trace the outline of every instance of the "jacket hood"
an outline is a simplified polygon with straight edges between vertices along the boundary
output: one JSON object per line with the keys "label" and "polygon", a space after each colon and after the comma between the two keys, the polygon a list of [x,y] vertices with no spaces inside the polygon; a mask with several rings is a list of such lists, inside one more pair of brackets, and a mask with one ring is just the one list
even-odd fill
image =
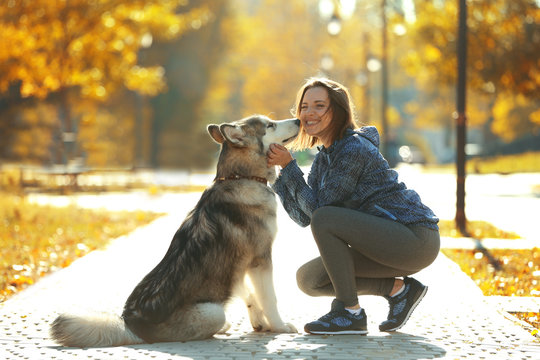
{"label": "jacket hood", "polygon": [[364,126],[354,131],[358,134],[363,137],[367,139],[372,143],[378,148],[380,144],[380,137],[377,128],[374,126]]}
{"label": "jacket hood", "polygon": [[357,135],[361,136],[365,138],[371,142],[374,146],[378,148],[380,143],[378,131],[375,126],[365,126],[354,130],[350,129],[347,129],[343,138],[335,141],[329,148],[325,148],[324,145],[318,146],[317,145],[317,149],[325,153],[329,153],[333,152],[336,146],[341,146],[345,143],[340,141],[350,136]]}

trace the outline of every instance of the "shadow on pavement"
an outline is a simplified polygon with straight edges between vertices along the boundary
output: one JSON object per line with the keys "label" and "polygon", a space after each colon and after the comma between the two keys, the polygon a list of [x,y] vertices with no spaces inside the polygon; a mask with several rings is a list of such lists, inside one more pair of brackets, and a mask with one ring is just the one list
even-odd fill
{"label": "shadow on pavement", "polygon": [[446,350],[433,344],[425,342],[425,338],[398,332],[386,335],[366,335],[317,336],[302,334],[265,334],[253,332],[241,335],[219,335],[210,340],[181,343],[164,343],[135,345],[126,347],[135,349],[148,355],[157,355],[156,352],[170,355],[186,357],[194,359],[233,358],[269,359],[274,358],[355,359],[412,359],[441,358],[446,355]]}

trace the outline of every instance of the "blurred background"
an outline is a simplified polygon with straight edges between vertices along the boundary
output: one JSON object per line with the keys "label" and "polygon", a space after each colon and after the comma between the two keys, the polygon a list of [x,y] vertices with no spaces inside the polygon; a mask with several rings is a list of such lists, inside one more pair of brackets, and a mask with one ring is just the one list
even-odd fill
{"label": "blurred background", "polygon": [[[409,187],[416,189],[441,220],[439,225],[443,238],[474,237],[473,249],[466,249],[468,242],[445,242],[445,254],[461,265],[487,295],[540,297],[540,253],[537,223],[540,201],[540,0],[52,0],[0,0],[0,260],[0,303],[41,277],[106,244],[109,240],[150,222],[163,213],[175,214],[193,205],[203,189],[212,182],[219,149],[206,133],[207,124],[229,122],[258,112],[275,119],[290,118],[298,88],[311,76],[326,76],[345,84],[351,92],[360,124],[377,126],[381,134],[381,151]],[[504,307],[523,314],[521,318],[540,329],[538,303],[533,308]],[[309,167],[314,153],[308,150],[294,155],[301,166]],[[478,239],[513,240],[493,246]],[[462,44],[459,30],[467,27],[467,42]],[[465,214],[465,166],[467,177],[467,224]],[[280,223],[286,227],[286,216],[281,208]]]}
{"label": "blurred background", "polygon": [[[455,115],[456,108],[458,1],[450,0],[158,0],[5,0],[0,3],[0,163],[5,172],[14,167],[22,172],[79,173],[108,169],[209,169],[215,161],[218,147],[206,135],[206,124],[232,121],[257,112],[278,119],[290,117],[297,90],[307,77],[324,75],[343,83],[351,90],[360,123],[378,126],[382,133],[384,154],[392,165],[402,162],[436,165],[455,162]],[[468,0],[467,115],[466,156],[482,158],[523,153],[538,167],[540,142],[540,13],[538,0]],[[300,161],[309,160],[311,154],[297,154]]]}

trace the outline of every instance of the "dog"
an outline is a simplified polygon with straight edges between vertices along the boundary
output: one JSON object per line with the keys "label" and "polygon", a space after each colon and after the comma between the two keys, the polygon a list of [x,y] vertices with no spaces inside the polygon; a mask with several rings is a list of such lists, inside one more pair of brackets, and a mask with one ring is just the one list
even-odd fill
{"label": "dog", "polygon": [[268,167],[266,154],[271,143],[286,144],[293,140],[299,132],[300,121],[296,119],[274,121],[262,115],[256,115],[231,123],[208,125],[207,130],[214,141],[221,145],[215,181],[203,193],[195,208],[190,212],[174,235],[169,248],[161,261],[138,283],[125,303],[122,315],[88,317],[64,314],[59,315],[51,325],[50,335],[60,345],[75,347],[96,347],[159,342],[181,342],[205,339],[227,329],[224,306],[235,296],[240,296],[246,303],[250,322],[254,330],[281,333],[297,332],[294,326],[283,322],[278,312],[272,272],[272,245],[277,230],[275,194],[267,184],[276,181],[276,170],[274,166]]}

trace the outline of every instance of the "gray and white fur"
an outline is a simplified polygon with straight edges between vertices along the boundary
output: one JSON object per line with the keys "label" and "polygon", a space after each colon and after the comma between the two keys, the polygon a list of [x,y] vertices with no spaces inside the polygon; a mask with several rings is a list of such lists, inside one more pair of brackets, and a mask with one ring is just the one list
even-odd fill
{"label": "gray and white fur", "polygon": [[275,194],[262,178],[272,183],[276,177],[276,168],[267,166],[266,154],[271,143],[286,144],[295,138],[299,131],[299,119],[273,121],[264,116],[256,115],[235,122],[208,126],[208,133],[221,147],[217,168],[216,181],[204,191],[200,199],[174,235],[169,248],[161,262],[140,281],[126,301],[122,315],[98,315],[86,317],[61,314],[52,323],[50,333],[53,339],[64,346],[81,347],[97,347],[144,343],[186,341],[210,338],[224,328],[226,322],[224,306],[236,294],[246,301],[251,324],[256,331],[285,332],[296,332],[295,326],[283,322],[278,312],[272,272],[272,244],[277,231]]}

